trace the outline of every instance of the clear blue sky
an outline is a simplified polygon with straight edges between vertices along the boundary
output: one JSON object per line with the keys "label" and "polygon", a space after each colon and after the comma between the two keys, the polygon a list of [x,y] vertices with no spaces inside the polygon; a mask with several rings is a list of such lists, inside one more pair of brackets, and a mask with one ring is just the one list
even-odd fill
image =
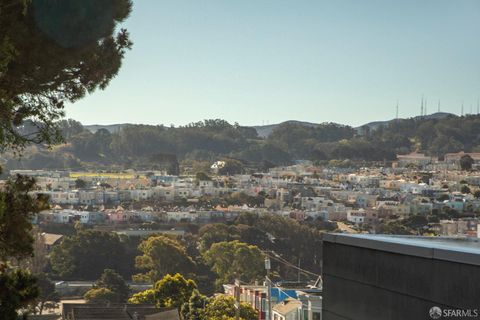
{"label": "clear blue sky", "polygon": [[292,119],[316,122],[334,122],[356,125],[375,120],[393,119],[398,98],[400,118],[419,115],[422,94],[427,98],[428,113],[435,112],[440,98],[442,111],[459,113],[463,99],[465,112],[476,111],[477,100],[480,96],[480,1],[454,0],[361,0],[302,1],[262,0],[190,0],[135,0],[132,14],[124,26],[130,31],[134,46],[127,55],[119,74],[104,91],[97,91],[80,101],[67,107],[67,116],[87,124],[138,123],[178,125],[210,118],[219,118],[246,125],[270,124]]}

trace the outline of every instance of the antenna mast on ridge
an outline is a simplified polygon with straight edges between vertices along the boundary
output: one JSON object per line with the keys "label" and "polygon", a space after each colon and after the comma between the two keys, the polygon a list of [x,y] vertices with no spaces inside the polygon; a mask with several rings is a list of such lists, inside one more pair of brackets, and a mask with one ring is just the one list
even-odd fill
{"label": "antenna mast on ridge", "polygon": [[424,104],[423,106],[424,101],[423,96],[422,94],[421,103],[421,112],[420,116],[423,116]]}

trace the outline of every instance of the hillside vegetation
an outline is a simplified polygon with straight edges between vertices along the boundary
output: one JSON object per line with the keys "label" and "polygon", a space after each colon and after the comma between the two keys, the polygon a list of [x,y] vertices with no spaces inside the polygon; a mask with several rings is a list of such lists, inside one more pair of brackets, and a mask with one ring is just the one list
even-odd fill
{"label": "hillside vegetation", "polygon": [[391,121],[374,129],[365,126],[356,130],[348,126],[332,123],[325,123],[307,126],[301,123],[287,122],[276,126],[267,138],[259,137],[255,129],[234,124],[219,119],[207,120],[178,127],[143,125],[125,125],[115,132],[100,129],[93,133],[74,120],[64,120],[59,123],[65,143],[48,150],[41,145],[35,145],[28,148],[21,161],[9,160],[8,154],[3,156],[8,160],[7,168],[82,168],[101,165],[125,168],[143,168],[166,169],[174,173],[178,170],[178,163],[182,161],[201,161],[210,162],[221,159],[235,159],[241,163],[267,166],[289,164],[294,160],[303,159],[317,161],[339,160],[366,161],[377,161],[394,160],[396,155],[417,151],[441,158],[445,153],[462,151],[480,151],[480,116],[471,115],[463,117],[448,116],[441,119],[429,118],[402,119]]}

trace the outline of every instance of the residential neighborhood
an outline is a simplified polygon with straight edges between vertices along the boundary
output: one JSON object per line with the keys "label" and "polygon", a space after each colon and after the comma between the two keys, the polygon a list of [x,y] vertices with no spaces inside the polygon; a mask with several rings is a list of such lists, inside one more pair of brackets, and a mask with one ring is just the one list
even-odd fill
{"label": "residential neighborhood", "polygon": [[0,0],[0,320],[447,320],[480,318],[480,41],[480,0],[382,1],[374,0],[308,1]]}
{"label": "residential neighborhood", "polygon": [[[10,171],[11,177],[19,174],[34,177],[37,182],[37,189],[31,192],[33,196],[47,195],[51,207],[35,215],[32,222],[42,230],[53,231],[42,233],[46,250],[50,252],[65,236],[60,234],[73,227],[111,232],[120,236],[145,238],[157,235],[169,236],[184,239],[189,236],[192,225],[230,224],[245,214],[252,214],[259,217],[272,215],[300,223],[305,223],[338,233],[410,235],[467,239],[479,239],[480,227],[478,215],[480,211],[480,171],[462,169],[457,159],[469,154],[449,155],[448,162],[430,159],[426,160],[418,155],[402,156],[388,168],[383,166],[347,168],[318,166],[306,160],[290,166],[275,167],[267,171],[248,174],[218,175],[214,172],[191,175],[172,175],[159,171],[93,172],[34,170]],[[224,294],[250,305],[258,314],[258,319],[267,319],[270,311],[273,320],[322,319],[322,277],[320,273],[306,281],[299,279],[304,270],[298,265],[299,281],[288,283],[277,282],[268,290],[268,280],[242,284],[223,283]],[[76,283],[73,288],[85,292],[92,288],[92,282]],[[65,282],[58,282],[57,290],[67,296],[79,291],[66,290]],[[473,155],[472,169],[480,163]],[[129,287],[140,289],[134,281]],[[267,233],[271,241],[276,237]],[[271,300],[271,310],[266,304]],[[212,168],[219,166],[217,161]]]}
{"label": "residential neighborhood", "polygon": [[[390,167],[361,168],[357,169],[321,167],[306,162],[286,167],[277,167],[265,172],[224,176],[205,176],[207,180],[200,180],[193,176],[174,176],[161,172],[132,172],[126,173],[79,172],[32,170],[14,170],[9,173],[13,176],[19,174],[35,177],[38,189],[33,193],[47,195],[51,203],[51,209],[38,213],[33,223],[81,224],[110,226],[120,228],[133,224],[157,223],[174,225],[180,223],[209,223],[217,221],[232,221],[240,212],[271,213],[300,221],[345,222],[360,233],[376,233],[382,225],[394,221],[402,221],[412,217],[422,217],[426,219],[420,230],[413,230],[418,235],[473,237],[478,235],[478,214],[480,210],[480,173],[476,171],[462,171],[458,163],[459,158],[463,153],[449,155],[448,161],[418,161],[418,154],[402,157]],[[473,155],[473,167],[480,163],[480,157]],[[447,165],[455,166],[448,170],[442,168]]]}

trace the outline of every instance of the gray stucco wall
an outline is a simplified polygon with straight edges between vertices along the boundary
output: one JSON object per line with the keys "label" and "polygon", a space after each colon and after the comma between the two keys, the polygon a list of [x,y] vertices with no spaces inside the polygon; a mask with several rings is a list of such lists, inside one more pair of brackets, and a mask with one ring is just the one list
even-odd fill
{"label": "gray stucco wall", "polygon": [[429,310],[433,305],[441,308],[466,309],[480,309],[480,266],[382,251],[324,241],[323,246],[323,320],[351,319],[368,320],[383,319],[430,319]]}

